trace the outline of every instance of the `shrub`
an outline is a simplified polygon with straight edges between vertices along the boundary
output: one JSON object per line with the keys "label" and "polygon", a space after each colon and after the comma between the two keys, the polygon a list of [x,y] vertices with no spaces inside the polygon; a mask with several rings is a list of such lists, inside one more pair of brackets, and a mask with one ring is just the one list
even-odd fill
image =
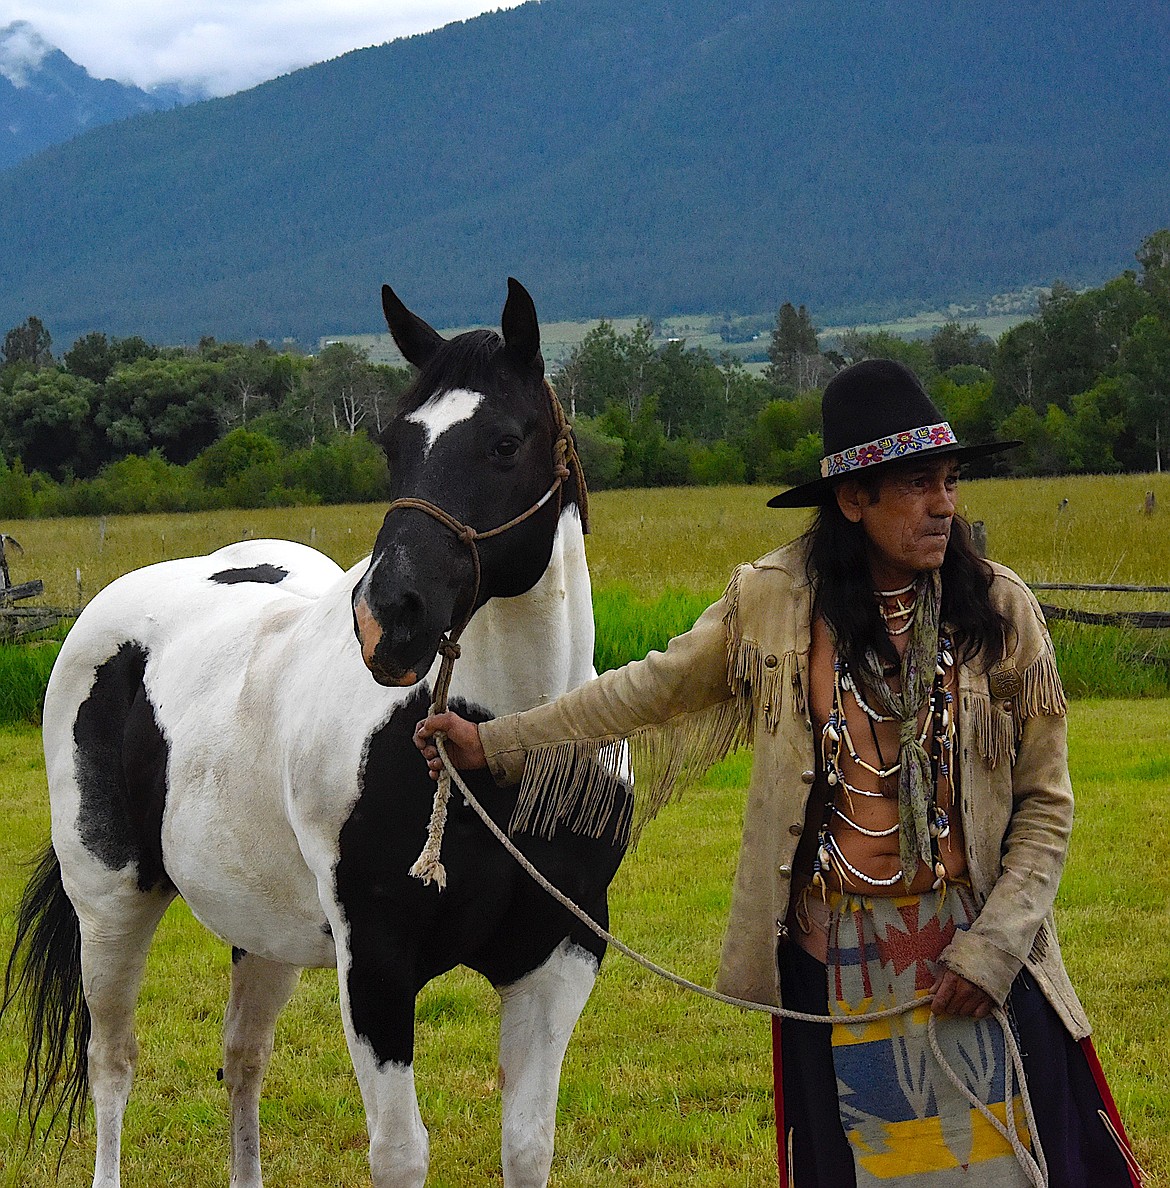
{"label": "shrub", "polygon": [[0,644],[0,725],[21,723],[40,724],[45,690],[51,670],[61,646],[56,641],[36,644],[10,645]]}
{"label": "shrub", "polygon": [[740,451],[727,442],[718,441],[710,446],[699,444],[693,445],[690,450],[690,469],[692,481],[700,485],[719,485],[744,483],[746,475],[746,463]]}
{"label": "shrub", "polygon": [[0,517],[8,519],[21,519],[33,516],[35,509],[35,502],[33,486],[29,476],[25,472],[20,459],[16,459],[9,467],[0,456]]}

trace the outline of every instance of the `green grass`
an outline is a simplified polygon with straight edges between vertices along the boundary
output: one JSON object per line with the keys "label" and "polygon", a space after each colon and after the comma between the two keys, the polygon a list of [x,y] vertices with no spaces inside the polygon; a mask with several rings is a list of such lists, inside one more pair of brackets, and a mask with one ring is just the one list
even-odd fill
{"label": "green grass", "polygon": [[689,629],[710,602],[708,597],[670,589],[651,599],[641,597],[628,586],[619,585],[594,590],[594,617],[596,626],[595,665],[599,672],[623,665],[630,660],[644,657],[650,650],[663,650],[673,636]]}
{"label": "green grass", "polygon": [[[553,1188],[677,1187],[724,1188],[775,1183],[767,1019],[740,1014],[675,990],[622,958],[610,955],[569,1048],[562,1082]],[[1167,702],[1080,701],[1071,713],[1071,756],[1078,801],[1074,838],[1056,909],[1066,961],[1095,1027],[1096,1044],[1153,1187],[1170,1187],[1170,1068],[1165,1059],[1170,971],[1170,772],[1165,743],[1170,723]],[[230,955],[177,904],[164,921],[151,958],[138,1018],[143,1057],[127,1117],[124,1180],[128,1187],[170,1184],[202,1188],[224,1184],[228,1144],[225,1094],[215,1078]],[[739,835],[749,757],[740,753],[712,772],[704,787],[667,809],[646,831],[640,849],[623,864],[613,887],[613,928],[625,941],[701,983],[714,977]],[[261,1115],[267,1183],[293,1185],[321,1183],[342,1188],[367,1184],[364,1121],[337,1014],[335,977],[330,971],[309,971],[282,1017]],[[420,998],[416,1068],[422,1112],[432,1134],[431,1188],[500,1183],[495,995],[480,978],[458,970],[429,985]],[[36,850],[47,830],[43,769],[34,729],[0,729],[0,898],[6,938],[25,873],[19,865]],[[54,1183],[55,1145],[24,1160],[12,1132],[24,1041],[7,1018],[0,1037],[0,1185],[45,1188]],[[59,1184],[64,1188],[89,1184],[94,1149],[91,1121],[70,1143]]]}
{"label": "green grass", "polygon": [[[1170,585],[1170,474],[964,481],[960,489],[961,510],[969,519],[985,521],[992,555],[1032,581],[1115,582]],[[604,491],[592,494],[592,534],[587,543],[592,576],[599,589],[624,584],[642,597],[657,596],[666,586],[715,598],[738,562],[756,557],[799,534],[807,522],[807,512],[764,506],[773,489],[762,486]],[[6,525],[21,541],[26,553],[13,561],[13,581],[44,579],[48,604],[70,606],[78,602],[76,571],[81,570],[82,598],[87,599],[123,572],[161,560],[206,552],[241,538],[275,536],[313,544],[346,568],[368,552],[386,509],[379,504],[326,507],[217,511],[203,513],[23,521]],[[1155,491],[1158,511],[1151,517],[1140,512],[1146,489]],[[1095,610],[1102,600],[1076,597],[1076,605]],[[1130,595],[1123,604],[1137,605]]]}
{"label": "green grass", "polygon": [[0,645],[0,723],[7,724],[22,722],[39,724],[45,687],[52,667],[61,646],[56,641],[15,645]]}

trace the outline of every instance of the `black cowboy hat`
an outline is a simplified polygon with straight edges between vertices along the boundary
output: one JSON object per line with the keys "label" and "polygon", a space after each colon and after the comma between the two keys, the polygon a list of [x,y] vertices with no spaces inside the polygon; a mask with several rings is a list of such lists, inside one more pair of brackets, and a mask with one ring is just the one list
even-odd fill
{"label": "black cowboy hat", "polygon": [[822,399],[822,420],[825,455],[821,462],[821,477],[781,493],[768,501],[769,507],[809,507],[818,505],[840,480],[863,469],[872,474],[873,469],[911,458],[952,456],[962,461],[985,457],[1022,444],[1019,440],[962,446],[914,373],[903,364],[890,360],[874,359],[858,362],[837,373],[825,387]]}

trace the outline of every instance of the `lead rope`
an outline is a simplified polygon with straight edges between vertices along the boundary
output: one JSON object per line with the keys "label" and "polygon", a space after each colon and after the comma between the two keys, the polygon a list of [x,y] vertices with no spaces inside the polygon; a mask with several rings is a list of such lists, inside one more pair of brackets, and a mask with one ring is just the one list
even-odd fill
{"label": "lead rope", "polygon": [[[851,1025],[878,1021],[912,1011],[931,1002],[931,994],[889,1008],[843,1017],[811,1014],[731,996],[697,984],[661,966],[623,943],[553,885],[524,855],[484,809],[448,758],[441,731],[433,737],[443,763],[439,784],[447,783],[443,806],[444,819],[452,780],[457,785],[465,800],[497,840],[539,886],[605,942],[647,970],[684,989],[726,1005],[798,1021],[823,1024],[844,1023]],[[931,1050],[946,1077],[1011,1147],[1022,1170],[1034,1188],[1048,1188],[1047,1164],[1039,1142],[1031,1099],[1027,1089],[1022,1058],[1005,1012],[997,1006],[992,1013],[1003,1033],[1008,1060],[1005,1065],[1005,1125],[962,1081],[942,1052],[937,1037],[937,1018],[932,1013],[928,1018],[927,1035]],[[1034,1157],[1016,1134],[1013,1081],[1018,1080],[1027,1129],[1035,1149]],[[440,798],[436,793],[436,812]]]}

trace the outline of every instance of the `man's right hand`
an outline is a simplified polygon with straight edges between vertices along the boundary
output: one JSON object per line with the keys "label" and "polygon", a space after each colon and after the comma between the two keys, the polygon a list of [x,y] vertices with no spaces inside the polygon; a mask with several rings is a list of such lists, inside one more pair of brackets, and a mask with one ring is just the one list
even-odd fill
{"label": "man's right hand", "polygon": [[442,732],[445,736],[445,746],[448,757],[458,770],[474,770],[486,767],[486,757],[480,741],[478,725],[450,711],[441,714],[431,715],[417,724],[413,741],[426,760],[431,778],[437,780],[443,768],[443,763],[434,740],[434,734]]}

